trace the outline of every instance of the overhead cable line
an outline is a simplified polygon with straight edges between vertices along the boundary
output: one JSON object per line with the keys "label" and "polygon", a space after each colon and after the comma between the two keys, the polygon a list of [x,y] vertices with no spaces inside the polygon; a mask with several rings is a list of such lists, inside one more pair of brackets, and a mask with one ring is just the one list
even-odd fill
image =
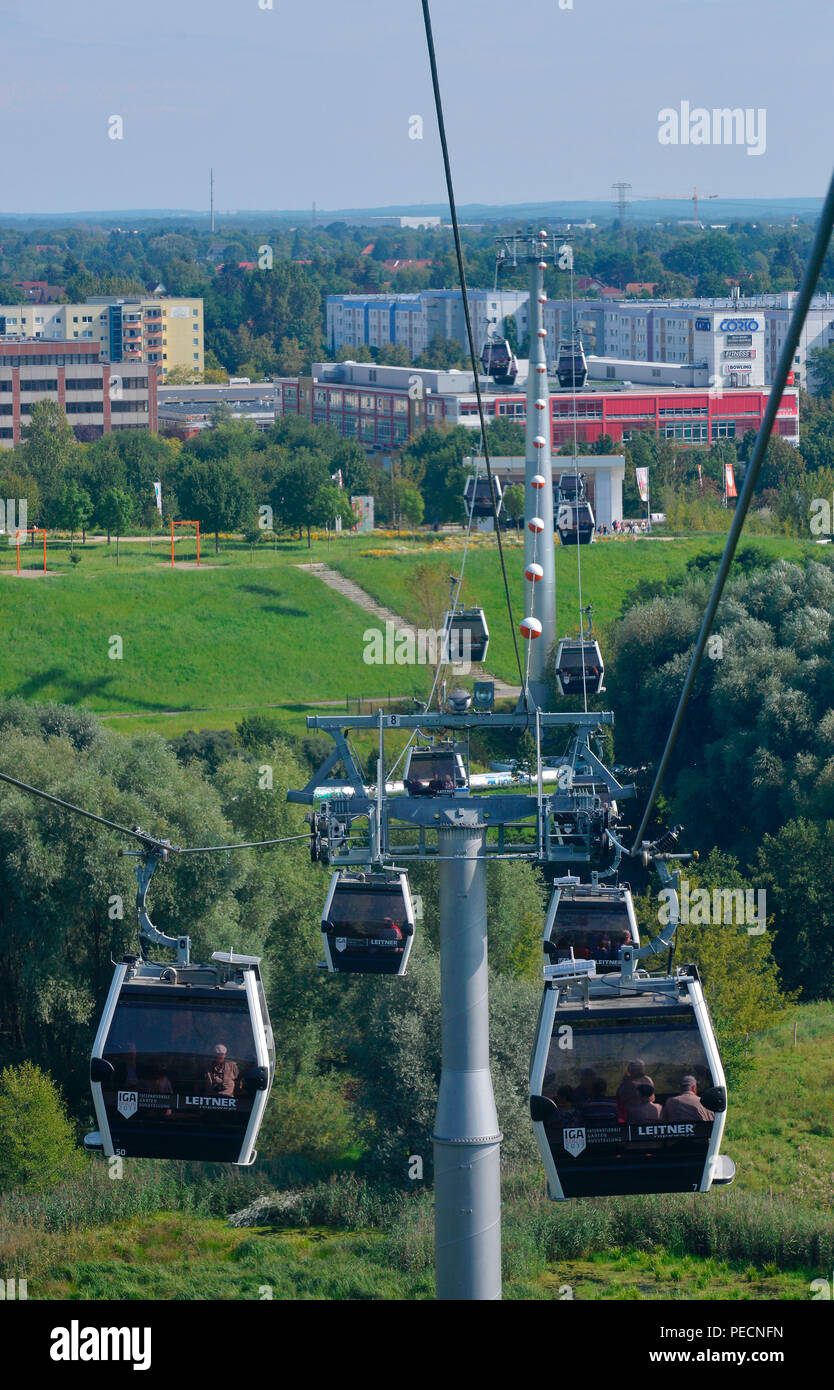
{"label": "overhead cable line", "polygon": [[0,780],[41,799],[93,821],[119,833],[177,854],[191,854],[259,847],[269,847],[294,841],[310,839],[308,834],[294,835],[277,839],[209,846],[181,847],[173,845],[136,827],[127,827],[103,817],[0,771]]}
{"label": "overhead cable line", "polygon": [[832,175],[806,269],[800,287],[760,427],[758,432],[719,567],[678,704],[646,807],[630,853],[639,850],[675,745],[734,556],[776,418],[813,293],[822,268],[834,226],[834,175]]}
{"label": "overhead cable line", "polygon": [[487,439],[483,402],[480,385],[478,363],[471,320],[464,263],[445,128],[428,0],[421,0],[430,65],[435,107],[442,153],[463,305],[486,467],[508,612],[518,672],[524,700],[527,706],[527,691],[518,644],[500,528],[495,488]]}

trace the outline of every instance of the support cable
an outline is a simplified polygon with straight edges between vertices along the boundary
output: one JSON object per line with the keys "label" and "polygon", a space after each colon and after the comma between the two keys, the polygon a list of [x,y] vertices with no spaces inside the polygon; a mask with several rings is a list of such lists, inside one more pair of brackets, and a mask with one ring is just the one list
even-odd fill
{"label": "support cable", "polygon": [[517,666],[525,707],[529,707],[511,600],[488,444],[477,357],[471,320],[464,263],[445,128],[428,0],[421,0],[431,73],[435,107],[442,152],[465,320],[485,459],[507,606]]}
{"label": "support cable", "polygon": [[634,854],[639,849],[670,760],[690,698],[719,602],[721,598],[776,418],[813,293],[823,265],[834,226],[834,175],[832,175],[808,261],[799,290],[770,392],[767,405],[755,442],[716,577],[678,704],[645,810],[630,853]]}

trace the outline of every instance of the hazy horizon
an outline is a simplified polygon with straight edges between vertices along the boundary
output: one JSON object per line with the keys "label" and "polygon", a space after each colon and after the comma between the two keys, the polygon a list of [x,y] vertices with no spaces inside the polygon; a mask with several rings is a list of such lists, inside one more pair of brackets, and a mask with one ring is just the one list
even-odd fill
{"label": "hazy horizon", "polygon": [[[218,209],[340,209],[443,204],[445,196],[420,4],[383,5],[380,0],[320,0],[313,12],[259,8],[271,0],[146,1],[140,10],[111,7],[102,0],[79,0],[71,9],[52,0],[30,9],[23,0],[6,0],[0,23],[0,132],[4,153],[0,203],[8,212],[33,216],[92,209],[207,209],[209,168],[214,166]],[[569,11],[556,0],[520,0],[511,8],[434,0],[433,23],[457,196],[461,205],[605,201],[617,179],[632,183],[634,197],[684,195],[694,186],[729,199],[810,197],[824,192],[830,172],[827,148],[833,104],[829,67],[834,14],[810,0],[712,0],[674,0],[661,8],[649,0],[573,0]],[[756,142],[661,144],[657,136],[660,111],[738,107],[761,125]],[[423,122],[422,139],[410,138],[417,115]],[[116,116],[122,123],[122,139],[109,138]]]}

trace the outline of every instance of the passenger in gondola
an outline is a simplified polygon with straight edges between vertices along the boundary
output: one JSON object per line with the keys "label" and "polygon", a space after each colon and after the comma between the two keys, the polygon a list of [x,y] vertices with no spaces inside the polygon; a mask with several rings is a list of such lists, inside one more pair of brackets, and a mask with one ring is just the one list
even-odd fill
{"label": "passenger in gondola", "polygon": [[595,959],[599,961],[608,961],[612,959],[614,955],[610,934],[604,933],[600,937],[593,954]]}
{"label": "passenger in gondola", "polygon": [[581,1108],[586,1102],[590,1102],[593,1098],[593,1090],[596,1074],[593,1068],[584,1068],[580,1074],[580,1084],[573,1091],[573,1101],[576,1108]]}
{"label": "passenger in gondola", "polygon": [[614,1097],[607,1097],[607,1084],[604,1078],[598,1077],[593,1081],[591,1098],[583,1102],[580,1108],[582,1120],[587,1123],[616,1123],[618,1118],[618,1104]]}
{"label": "passenger in gondola", "polygon": [[693,1075],[684,1075],[680,1082],[680,1091],[677,1095],[669,1097],[663,1107],[661,1116],[662,1122],[671,1124],[698,1121],[713,1121],[714,1113],[703,1106],[697,1094],[697,1081]]}
{"label": "passenger in gondola", "polygon": [[571,1125],[577,1123],[581,1116],[574,1103],[572,1089],[566,1085],[557,1090],[554,1100],[558,1122],[563,1125]]}
{"label": "passenger in gondola", "polygon": [[126,1044],[124,1057],[116,1064],[117,1084],[120,1089],[137,1089],[140,1083],[137,1062],[137,1051],[135,1043],[131,1042]]}
{"label": "passenger in gondola", "polygon": [[240,1078],[240,1070],[237,1063],[228,1059],[228,1050],[225,1044],[219,1043],[213,1048],[213,1062],[204,1070],[202,1079],[208,1095],[233,1097],[237,1094]]}
{"label": "passenger in gondola", "polygon": [[654,1089],[650,1082],[646,1081],[638,1083],[637,1088],[640,1099],[634,1104],[628,1107],[628,1122],[636,1124],[655,1124],[660,1120],[662,1107],[656,1102]]}
{"label": "passenger in gondola", "polygon": [[455,785],[451,776],[448,772],[443,775],[443,793],[454,793],[455,789]]}
{"label": "passenger in gondola", "polygon": [[638,1104],[642,1098],[637,1087],[642,1084],[650,1084],[654,1090],[653,1079],[646,1074],[645,1063],[642,1059],[635,1059],[628,1062],[626,1069],[626,1075],[621,1082],[616,1093],[619,1120],[623,1123],[628,1122],[628,1113],[630,1106]]}

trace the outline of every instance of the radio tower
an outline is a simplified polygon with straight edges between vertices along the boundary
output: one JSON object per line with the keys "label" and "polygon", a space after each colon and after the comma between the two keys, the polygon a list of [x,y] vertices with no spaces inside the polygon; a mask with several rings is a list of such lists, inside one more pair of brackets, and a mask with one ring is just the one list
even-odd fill
{"label": "radio tower", "polygon": [[210,173],[210,228],[212,235],[215,230],[214,196],[214,189],[213,168],[211,168]]}
{"label": "radio tower", "polygon": [[615,196],[614,200],[620,225],[621,234],[625,234],[625,226],[628,210],[631,205],[630,196],[633,186],[627,182],[614,182],[611,188]]}

